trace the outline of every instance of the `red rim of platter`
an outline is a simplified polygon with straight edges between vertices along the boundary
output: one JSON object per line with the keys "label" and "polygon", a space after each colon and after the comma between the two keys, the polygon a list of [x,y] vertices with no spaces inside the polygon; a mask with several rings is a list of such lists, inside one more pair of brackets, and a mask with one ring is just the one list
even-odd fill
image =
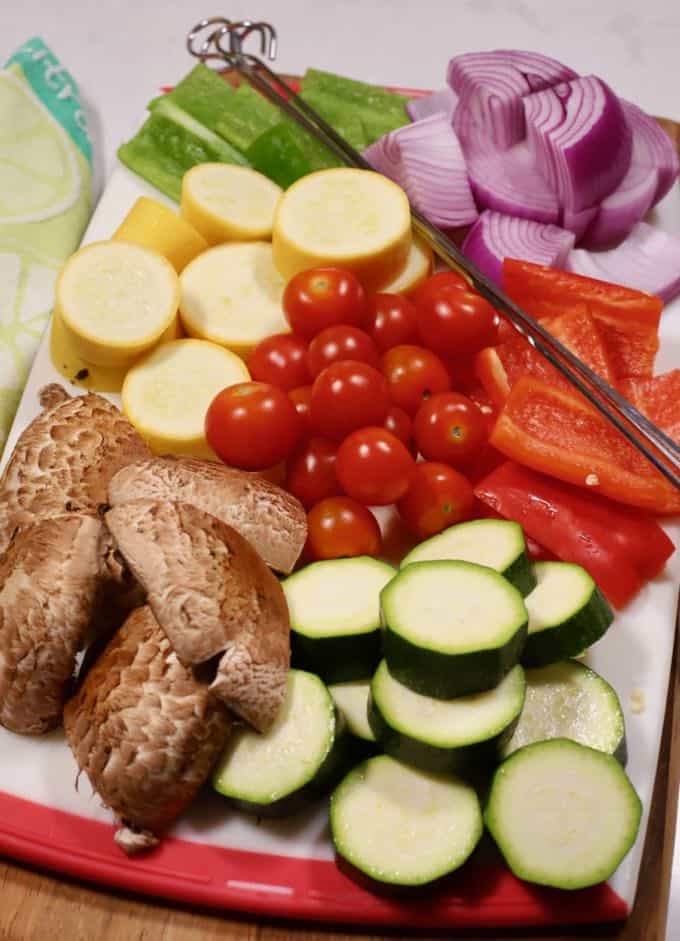
{"label": "red rim of platter", "polygon": [[[462,927],[515,927],[580,924],[617,921],[628,917],[628,904],[606,882],[588,889],[568,892],[527,884],[513,876],[501,862],[470,863],[432,888],[419,890],[417,896],[396,897],[363,887],[342,872],[333,861],[251,852],[167,837],[154,852],[129,860],[113,842],[113,825],[25,800],[0,791],[0,851],[8,857],[111,888],[123,889],[172,901],[266,916],[355,925],[391,925],[419,929]],[[421,97],[428,92],[414,89],[394,88],[411,97]]]}

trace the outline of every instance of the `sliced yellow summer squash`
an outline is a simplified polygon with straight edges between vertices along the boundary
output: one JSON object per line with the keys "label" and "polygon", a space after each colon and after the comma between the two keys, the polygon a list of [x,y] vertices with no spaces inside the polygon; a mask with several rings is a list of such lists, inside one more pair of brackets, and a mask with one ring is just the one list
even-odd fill
{"label": "sliced yellow summer squash", "polygon": [[144,196],[137,199],[123,221],[113,235],[112,240],[131,242],[156,251],[165,257],[179,274],[189,262],[208,247],[208,243],[197,230],[170,208],[154,199]]}
{"label": "sliced yellow summer squash", "polygon": [[276,209],[272,239],[274,262],[284,278],[288,279],[300,271],[317,266],[334,266],[352,270],[367,290],[380,290],[397,276],[406,264],[411,243],[411,222],[409,205],[406,195],[395,183],[375,172],[348,168],[338,168],[319,171],[301,178],[284,193]]}
{"label": "sliced yellow summer squash", "polygon": [[393,281],[381,288],[382,292],[391,293],[407,293],[414,290],[432,273],[434,265],[434,256],[432,250],[422,237],[414,233],[408,257],[405,265]]}
{"label": "sliced yellow summer squash", "polygon": [[262,240],[271,238],[274,211],[282,193],[281,188],[262,174],[249,168],[221,163],[203,163],[195,166],[185,173],[182,181],[181,210],[183,216],[212,245],[230,241]]}
{"label": "sliced yellow summer squash", "polygon": [[187,455],[202,458],[217,459],[205,438],[204,425],[206,412],[215,395],[224,388],[251,379],[248,370],[240,358],[222,347],[207,341],[192,339],[180,339],[159,346],[128,371],[123,384],[121,397],[123,412],[156,454]]}

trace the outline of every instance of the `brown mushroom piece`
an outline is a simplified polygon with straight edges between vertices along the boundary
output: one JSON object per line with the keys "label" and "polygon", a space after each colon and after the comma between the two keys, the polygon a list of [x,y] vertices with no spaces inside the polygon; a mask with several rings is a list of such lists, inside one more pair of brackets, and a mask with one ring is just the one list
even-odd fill
{"label": "brown mushroom piece", "polygon": [[287,574],[291,572],[301,553],[306,539],[306,515],[301,503],[290,494],[256,474],[233,469],[217,463],[189,458],[158,457],[129,464],[116,473],[109,483],[109,502],[112,507],[136,499],[177,500],[194,505],[227,523],[248,540],[264,561],[274,569]]}
{"label": "brown mushroom piece", "polygon": [[40,521],[17,533],[0,561],[0,723],[13,732],[40,735],[59,725],[75,670],[77,653],[82,647],[89,628],[99,582],[97,550],[102,526],[100,519],[90,516],[68,514]]}
{"label": "brown mushroom piece", "polygon": [[121,826],[114,839],[128,855],[153,847],[158,841],[158,835],[185,809],[205,782],[228,737],[232,723],[228,710],[188,666],[183,666],[148,605],[131,614],[88,671],[76,695],[65,705],[64,720],[66,736],[80,770],[85,772],[94,790],[115,815]]}
{"label": "brown mushroom piece", "polygon": [[96,515],[107,504],[109,480],[125,465],[149,457],[150,451],[141,437],[120,411],[104,397],[91,393],[71,398],[55,383],[42,391],[41,400],[49,406],[25,428],[20,436],[0,481],[0,553],[6,549],[15,531],[34,522],[70,512]]}
{"label": "brown mushroom piece", "polygon": [[196,507],[182,502],[140,500],[116,506],[106,514],[106,522],[126,562],[147,593],[148,603],[184,666],[207,664],[217,669],[212,688],[231,709],[261,732],[269,729],[284,699],[290,654],[288,609],[281,585],[247,540],[229,525]]}

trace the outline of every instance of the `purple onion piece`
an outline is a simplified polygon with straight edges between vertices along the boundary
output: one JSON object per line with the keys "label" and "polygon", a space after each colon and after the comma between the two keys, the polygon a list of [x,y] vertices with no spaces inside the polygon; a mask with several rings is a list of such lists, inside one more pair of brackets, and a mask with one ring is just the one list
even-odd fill
{"label": "purple onion piece", "polygon": [[560,206],[555,193],[550,190],[544,178],[536,167],[526,143],[520,143],[503,153],[489,147],[466,151],[466,155],[471,186],[479,209],[491,209],[508,215],[531,219],[546,224],[559,222]]}
{"label": "purple onion piece", "polygon": [[397,129],[384,136],[365,151],[364,156],[377,171],[391,178],[404,189],[413,205],[435,225],[444,228],[455,228],[468,225],[475,221],[478,215],[468,178],[466,165],[462,150],[448,118],[440,112],[429,117]]}
{"label": "purple onion piece", "polygon": [[451,120],[459,98],[452,89],[448,86],[443,89],[421,97],[409,100],[405,106],[411,120],[415,122],[442,112]]}
{"label": "purple onion piece", "polygon": [[462,246],[462,251],[481,271],[498,284],[502,284],[503,258],[508,257],[521,259],[551,267],[563,267],[574,244],[574,237],[572,233],[553,225],[546,225],[529,220],[491,211],[484,211],[469,232]]}
{"label": "purple onion piece", "polygon": [[623,110],[633,135],[631,166],[658,171],[657,187],[650,205],[655,206],[668,192],[680,174],[680,157],[672,141],[656,120],[634,104],[621,99]]}
{"label": "purple onion piece", "polygon": [[615,248],[607,251],[593,252],[581,248],[570,251],[567,260],[567,270],[575,273],[644,291],[658,296],[668,303],[680,294],[680,239],[641,221],[635,225],[627,238]]}
{"label": "purple onion piece", "polygon": [[595,217],[580,240],[579,247],[595,250],[611,249],[628,236],[635,224],[642,220],[651,207],[658,188],[659,170],[632,165],[620,186],[609,196],[602,201]]}

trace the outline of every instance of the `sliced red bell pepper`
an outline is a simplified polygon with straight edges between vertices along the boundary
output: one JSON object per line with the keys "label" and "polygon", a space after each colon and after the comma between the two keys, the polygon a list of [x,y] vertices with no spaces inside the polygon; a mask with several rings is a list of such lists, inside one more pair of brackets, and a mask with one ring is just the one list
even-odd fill
{"label": "sliced red bell pepper", "polygon": [[615,374],[607,347],[604,341],[600,326],[588,309],[587,305],[582,304],[565,314],[542,321],[542,325],[571,352],[600,376],[611,386],[615,384]]}
{"label": "sliced red bell pepper", "polygon": [[474,488],[477,498],[503,517],[519,522],[528,537],[538,542],[560,559],[582,565],[592,576],[613,605],[620,609],[633,598],[648,580],[656,576],[673,553],[675,547],[662,528],[648,515],[508,461],[493,471]]}
{"label": "sliced red bell pepper", "polygon": [[680,369],[676,369],[649,379],[625,379],[621,386],[622,394],[659,428],[680,446]]}
{"label": "sliced red bell pepper", "polygon": [[524,375],[514,384],[490,436],[490,443],[507,456],[527,466],[565,481],[586,487],[618,501],[655,512],[668,514],[680,512],[680,493],[602,416],[577,394]]}
{"label": "sliced red bell pepper", "polygon": [[659,347],[658,334],[656,328],[639,321],[622,322],[613,318],[598,316],[597,322],[610,361],[615,387],[621,388],[621,381],[628,378],[647,378],[652,377],[655,357]]}
{"label": "sliced red bell pepper", "polygon": [[517,332],[517,331],[504,334],[504,340],[496,346],[486,348],[479,352],[475,359],[475,372],[497,410],[503,407],[513,385],[523,376],[528,375],[565,388],[571,388],[569,382],[533,347]]}
{"label": "sliced red bell pepper", "polygon": [[644,323],[657,328],[664,304],[658,297],[625,287],[519,260],[506,258],[503,263],[503,289],[525,311],[538,319],[560,315],[567,309],[580,302],[586,302],[592,314],[597,317],[601,315],[622,321],[631,320]]}

